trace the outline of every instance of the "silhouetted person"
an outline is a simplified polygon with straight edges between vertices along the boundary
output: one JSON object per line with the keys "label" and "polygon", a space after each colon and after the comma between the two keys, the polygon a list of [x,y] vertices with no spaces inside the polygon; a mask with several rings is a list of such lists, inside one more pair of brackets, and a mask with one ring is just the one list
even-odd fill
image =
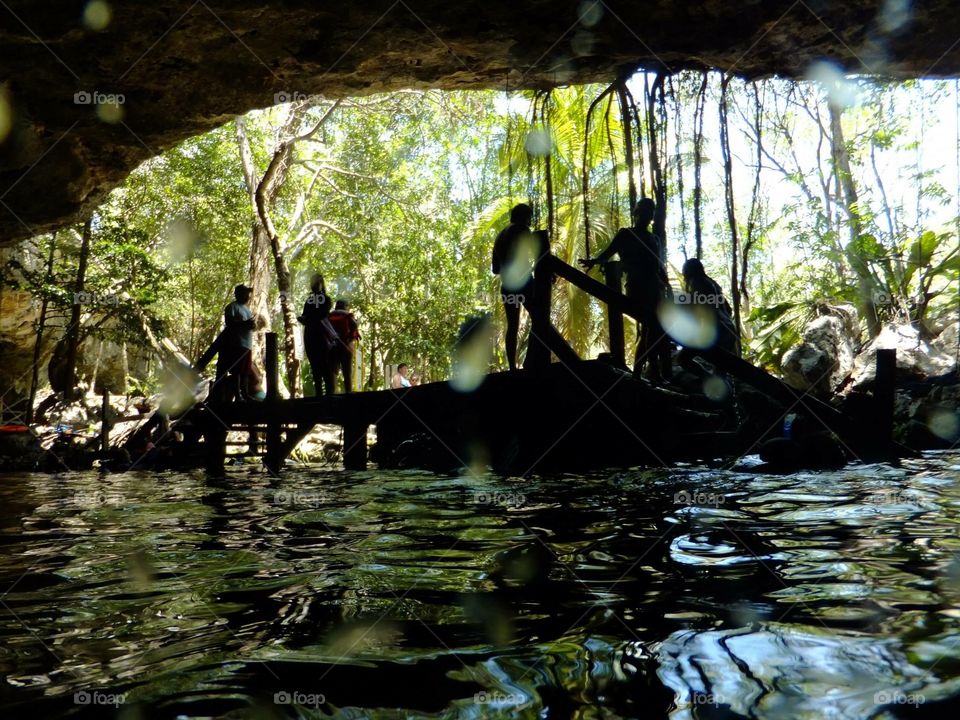
{"label": "silhouetted person", "polygon": [[672,372],[670,352],[670,343],[657,317],[657,308],[660,302],[671,294],[665,267],[662,260],[661,240],[648,229],[655,212],[655,203],[650,198],[641,198],[633,208],[633,227],[619,229],[607,248],[594,258],[581,259],[580,264],[588,270],[596,264],[605,262],[616,253],[619,257],[625,280],[625,295],[640,302],[642,310],[641,329],[635,356],[634,373],[640,375],[646,362],[650,363],[652,380],[671,380]]}
{"label": "silhouetted person", "polygon": [[739,357],[739,334],[736,329],[732,317],[732,312],[729,304],[723,295],[720,285],[707,275],[701,261],[695,258],[690,258],[684,264],[682,270],[685,286],[690,304],[708,307],[715,317],[717,325],[717,338],[714,346]]}
{"label": "silhouetted person", "polygon": [[352,392],[352,373],[355,348],[355,342],[360,339],[357,323],[352,313],[349,312],[349,305],[347,301],[342,299],[336,301],[335,309],[329,314],[329,319],[338,336],[338,342],[331,351],[331,358],[334,375],[341,371],[343,377],[345,393]]}
{"label": "silhouetted person", "polygon": [[531,315],[535,300],[534,293],[535,286],[533,273],[536,262],[549,251],[549,241],[545,231],[531,231],[532,209],[528,204],[518,204],[510,212],[510,224],[499,233],[493,247],[491,267],[494,274],[501,276],[501,295],[507,324],[505,342],[508,363],[511,370],[517,370],[517,350],[521,304]]}
{"label": "silhouetted person", "polygon": [[412,384],[408,377],[409,367],[406,363],[400,363],[397,368],[397,372],[393,376],[390,384],[392,389],[409,388]]}
{"label": "silhouetted person", "polygon": [[253,331],[255,326],[253,313],[247,304],[253,289],[240,283],[234,289],[234,301],[227,305],[224,311],[224,330],[215,342],[217,357],[216,384],[225,383],[225,377],[230,376],[229,391],[236,399],[244,400],[249,398],[251,376],[253,375],[252,362]]}
{"label": "silhouetted person", "polygon": [[298,319],[304,326],[303,338],[306,355],[311,366],[316,396],[334,394],[334,376],[331,349],[339,342],[329,317],[332,302],[325,289],[323,277],[318,273],[311,278],[311,292],[305,300],[302,312]]}

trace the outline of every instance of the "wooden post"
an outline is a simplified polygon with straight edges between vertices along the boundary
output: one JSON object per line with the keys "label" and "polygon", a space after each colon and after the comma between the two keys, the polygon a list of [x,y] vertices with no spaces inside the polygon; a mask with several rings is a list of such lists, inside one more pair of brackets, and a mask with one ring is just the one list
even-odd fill
{"label": "wooden post", "polygon": [[874,397],[876,408],[877,425],[880,437],[880,443],[883,448],[889,447],[893,439],[893,424],[896,372],[896,349],[878,349],[876,357],[876,373],[874,389]]}
{"label": "wooden post", "polygon": [[277,333],[266,333],[265,353],[266,393],[266,401],[275,401],[279,398],[278,381],[278,340]]}
{"label": "wooden post", "polygon": [[216,478],[224,477],[224,467],[226,452],[227,429],[216,415],[204,409],[200,415],[198,423],[202,431],[206,453],[206,471],[209,476]]}
{"label": "wooden post", "polygon": [[534,297],[532,317],[532,329],[528,345],[526,360],[524,364],[525,368],[542,368],[550,365],[550,351],[546,343],[550,329],[550,318],[553,277],[552,264],[552,256],[548,253],[540,258],[536,265],[534,273]]}
{"label": "wooden post", "polygon": [[367,434],[368,426],[360,423],[344,425],[343,440],[343,459],[345,470],[365,470],[367,465]]}
{"label": "wooden post", "polygon": [[[609,351],[612,359],[618,366],[625,367],[625,346],[623,316],[621,312],[608,305],[607,309],[608,319]],[[602,265],[607,286],[616,292],[622,294],[622,277],[621,264],[617,262],[609,262]]]}
{"label": "wooden post", "polygon": [[109,424],[108,420],[109,402],[109,393],[107,389],[103,389],[102,394],[101,421],[101,451],[104,458],[109,450]]}
{"label": "wooden post", "polygon": [[266,451],[264,457],[264,464],[269,472],[274,475],[279,474],[284,460],[278,412],[279,389],[278,384],[278,340],[277,333],[266,333],[265,347],[266,398],[264,402],[267,419]]}

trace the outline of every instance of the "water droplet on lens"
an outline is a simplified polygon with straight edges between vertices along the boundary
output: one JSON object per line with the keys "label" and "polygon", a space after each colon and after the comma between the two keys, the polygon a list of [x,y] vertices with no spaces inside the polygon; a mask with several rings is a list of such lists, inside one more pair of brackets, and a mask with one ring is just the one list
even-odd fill
{"label": "water droplet on lens", "polygon": [[828,96],[830,102],[840,109],[853,107],[858,101],[858,89],[855,83],[847,79],[843,70],[837,64],[827,61],[818,61],[811,65],[805,78],[809,81],[821,84]]}
{"label": "water droplet on lens", "polygon": [[930,431],[938,437],[947,441],[956,441],[960,436],[960,417],[956,412],[952,412],[948,410],[936,410],[930,414],[927,421],[927,425]]}
{"label": "water droplet on lens", "polygon": [[715,314],[706,307],[698,305],[678,305],[671,302],[663,302],[658,306],[657,314],[664,331],[682,346],[699,349],[706,349],[713,346],[717,337],[717,324]]}
{"label": "water droplet on lens", "polygon": [[584,30],[580,30],[574,34],[571,40],[571,48],[574,56],[579,57],[589,55],[593,49],[594,41],[594,36],[591,32]]}
{"label": "water droplet on lens", "polygon": [[722,402],[726,400],[729,394],[729,389],[725,381],[717,375],[712,375],[703,380],[703,387],[704,395],[714,402]]}
{"label": "water droplet on lens", "polygon": [[115,124],[119,123],[123,120],[124,114],[123,106],[117,102],[106,102],[97,104],[96,111],[99,118],[104,122],[111,124]]}
{"label": "water droplet on lens", "polygon": [[534,129],[529,132],[526,138],[524,146],[526,151],[530,154],[536,156],[545,156],[551,154],[553,147],[553,142],[548,130],[544,129]]}
{"label": "water droplet on lens", "polygon": [[600,21],[603,15],[603,3],[599,0],[583,0],[578,7],[578,17],[581,24],[585,27],[593,27]]}
{"label": "water droplet on lens", "polygon": [[109,4],[103,0],[92,0],[85,7],[83,15],[83,24],[89,29],[95,31],[102,31],[110,24],[112,17],[112,10]]}

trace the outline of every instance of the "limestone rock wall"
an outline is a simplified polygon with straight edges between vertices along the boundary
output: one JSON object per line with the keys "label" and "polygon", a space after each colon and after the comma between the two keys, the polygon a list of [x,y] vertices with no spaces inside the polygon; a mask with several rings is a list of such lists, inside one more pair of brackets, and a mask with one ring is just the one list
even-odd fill
{"label": "limestone rock wall", "polygon": [[188,137],[210,130],[239,113],[316,93],[332,98],[406,88],[538,88],[611,79],[638,68],[717,68],[745,76],[778,74],[801,78],[815,60],[828,59],[852,71],[906,77],[956,74],[960,69],[960,16],[952,0],[898,3],[869,0],[688,0],[603,0],[446,1],[430,0],[290,0],[282,3],[259,0],[130,0],[108,3],[109,13],[83,13],[94,3],[6,0],[0,14],[0,245],[65,225],[90,212],[137,164]]}

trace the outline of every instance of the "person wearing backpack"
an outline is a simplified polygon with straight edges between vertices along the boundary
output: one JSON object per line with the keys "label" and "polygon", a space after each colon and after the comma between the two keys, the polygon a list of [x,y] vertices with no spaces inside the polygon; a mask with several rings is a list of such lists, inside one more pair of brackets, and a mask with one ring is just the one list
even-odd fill
{"label": "person wearing backpack", "polygon": [[349,305],[346,300],[338,299],[335,308],[329,315],[329,321],[337,333],[338,341],[331,351],[331,364],[333,376],[342,372],[344,384],[344,392],[349,393],[353,391],[352,374],[355,342],[360,339],[357,323],[353,315],[349,310]]}

